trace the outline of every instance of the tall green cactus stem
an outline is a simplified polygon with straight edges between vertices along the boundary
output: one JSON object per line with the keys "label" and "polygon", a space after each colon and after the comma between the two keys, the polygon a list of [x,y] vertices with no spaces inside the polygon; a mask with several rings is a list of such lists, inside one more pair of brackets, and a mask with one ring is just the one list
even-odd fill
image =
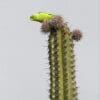
{"label": "tall green cactus stem", "polygon": [[68,28],[65,24],[62,28],[57,30],[57,32],[53,33],[52,32],[49,36],[49,42],[48,40],[49,47],[48,45],[49,49],[49,53],[50,75],[50,83],[51,81],[50,88],[50,99],[53,100],[77,100],[77,91],[75,77],[75,66],[74,62],[75,62],[74,58],[74,54],[73,47],[74,47],[73,40],[72,40],[69,28]]}
{"label": "tall green cactus stem", "polygon": [[[70,32],[70,30],[67,24],[64,23],[62,17],[60,16],[53,16],[50,20],[47,16],[47,13],[43,13],[42,20],[42,28],[41,26],[42,31],[46,33],[50,31],[48,42],[48,46],[49,52],[48,51],[49,56],[50,74],[50,100],[78,100],[76,83],[75,76],[75,64],[74,45],[73,40],[75,40],[77,41],[81,39],[82,35],[82,34],[79,30],[75,30],[72,32]],[[38,17],[35,14],[36,18],[39,18],[40,18],[39,20],[33,18],[35,17],[31,17],[32,19],[37,21],[40,22],[41,15],[39,12]],[[46,17],[45,17],[44,15],[46,15]],[[46,18],[46,20],[44,19]],[[51,17],[51,14],[50,15]]]}

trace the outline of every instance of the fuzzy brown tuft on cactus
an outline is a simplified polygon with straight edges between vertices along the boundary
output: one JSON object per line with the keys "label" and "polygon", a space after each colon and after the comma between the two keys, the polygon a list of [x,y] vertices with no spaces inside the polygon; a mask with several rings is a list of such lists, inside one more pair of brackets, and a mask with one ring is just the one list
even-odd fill
{"label": "fuzzy brown tuft on cactus", "polygon": [[76,29],[77,30],[74,30],[70,33],[72,33],[72,39],[77,41],[81,40],[83,34],[80,30]]}
{"label": "fuzzy brown tuft on cactus", "polygon": [[60,16],[54,16],[52,19],[48,20],[44,20],[42,23],[41,30],[42,32],[47,33],[51,31],[55,31],[62,27],[64,25],[63,18]]}
{"label": "fuzzy brown tuft on cactus", "polygon": [[[82,35],[80,31],[78,30],[74,30],[72,33],[70,30],[67,24],[66,25],[62,17],[53,15],[51,13],[51,17],[48,18],[47,15],[46,15],[43,20],[43,15],[42,18],[43,21],[41,22],[42,24],[41,28],[42,32],[46,32],[44,33],[50,32],[48,39],[48,45],[49,53],[48,51],[49,56],[50,74],[50,100],[78,100],[78,96],[77,87],[75,76],[75,64],[74,45],[73,40],[77,40],[77,41],[81,39]],[[41,15],[39,16],[38,14],[38,18],[40,17],[41,19]],[[38,20],[40,21],[39,18]],[[45,16],[45,13],[44,14]],[[36,20],[37,22],[37,19]]]}
{"label": "fuzzy brown tuft on cactus", "polygon": [[42,22],[41,31],[45,33],[51,32],[50,31],[50,21],[49,20],[45,20]]}

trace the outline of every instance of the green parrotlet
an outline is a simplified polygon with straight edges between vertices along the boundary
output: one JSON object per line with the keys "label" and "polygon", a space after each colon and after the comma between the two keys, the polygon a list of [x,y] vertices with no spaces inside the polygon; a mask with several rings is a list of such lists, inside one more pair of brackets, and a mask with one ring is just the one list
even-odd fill
{"label": "green parrotlet", "polygon": [[31,15],[30,18],[33,22],[34,21],[41,22],[41,24],[44,20],[48,20],[53,18],[54,16],[55,15],[44,12],[39,12],[39,13]]}

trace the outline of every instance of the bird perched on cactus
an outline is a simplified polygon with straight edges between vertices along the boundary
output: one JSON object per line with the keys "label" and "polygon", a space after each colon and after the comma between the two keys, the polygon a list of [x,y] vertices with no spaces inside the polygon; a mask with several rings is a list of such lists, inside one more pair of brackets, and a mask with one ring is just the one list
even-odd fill
{"label": "bird perched on cactus", "polygon": [[30,18],[32,21],[43,22],[44,20],[48,20],[53,18],[53,16],[55,15],[44,12],[39,12],[39,13],[31,15]]}
{"label": "bird perched on cactus", "polygon": [[74,45],[73,40],[75,40],[77,41],[81,39],[82,35],[81,31],[77,30],[75,30],[71,32],[68,26],[64,21],[64,19],[60,16],[47,13],[41,12],[42,13],[35,14],[30,17],[32,19],[30,20],[41,22],[42,24],[41,28],[42,32],[47,33],[49,32],[48,45],[49,53],[48,51],[49,56],[50,74],[50,100],[78,100],[77,91],[77,86],[75,76],[75,64]]}

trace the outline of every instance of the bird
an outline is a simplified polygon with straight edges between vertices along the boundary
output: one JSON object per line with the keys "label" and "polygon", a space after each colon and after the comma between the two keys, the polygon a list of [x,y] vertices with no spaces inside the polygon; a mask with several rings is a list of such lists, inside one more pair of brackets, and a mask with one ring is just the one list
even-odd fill
{"label": "bird", "polygon": [[38,13],[31,15],[30,18],[32,21],[36,21],[41,23],[45,20],[49,20],[53,18],[54,16],[55,15],[45,12],[38,12]]}

